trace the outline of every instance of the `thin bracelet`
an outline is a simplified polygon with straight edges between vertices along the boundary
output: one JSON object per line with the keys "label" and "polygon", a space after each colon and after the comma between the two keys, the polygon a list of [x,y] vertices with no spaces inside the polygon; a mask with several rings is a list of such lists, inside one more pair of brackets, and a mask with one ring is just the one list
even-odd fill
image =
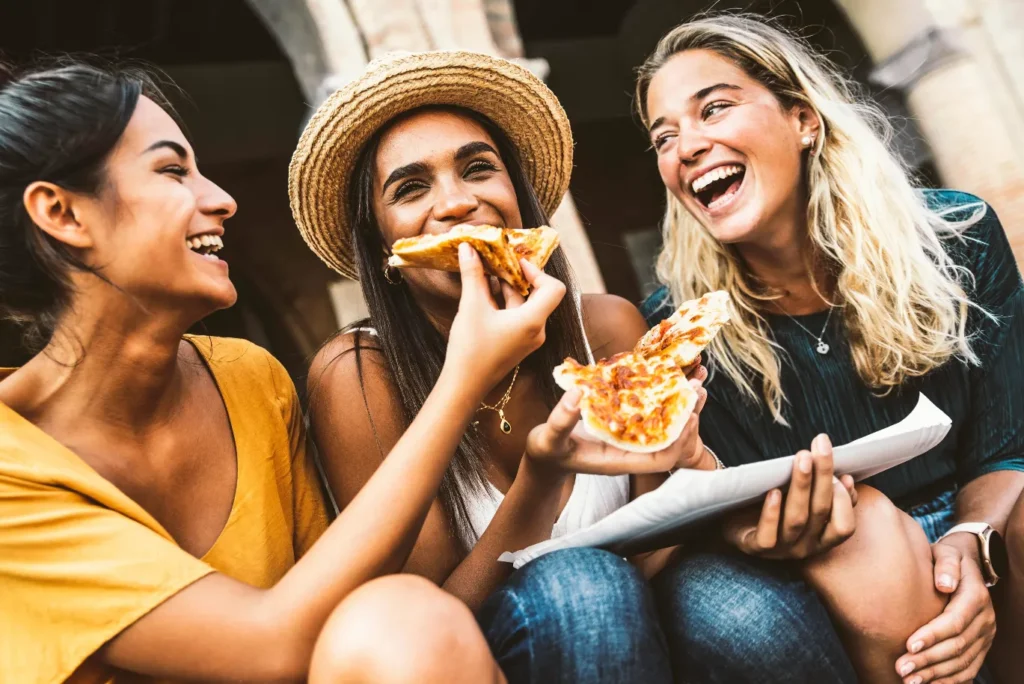
{"label": "thin bracelet", "polygon": [[[703,445],[703,447],[713,458],[715,462],[716,466],[714,470],[723,470],[727,468],[727,467],[710,447]],[[674,467],[668,470],[668,474],[671,475],[680,469],[678,468]]]}
{"label": "thin bracelet", "polygon": [[704,449],[711,454],[716,464],[715,470],[723,470],[727,468],[727,467],[721,460],[717,455],[711,448],[704,445]]}

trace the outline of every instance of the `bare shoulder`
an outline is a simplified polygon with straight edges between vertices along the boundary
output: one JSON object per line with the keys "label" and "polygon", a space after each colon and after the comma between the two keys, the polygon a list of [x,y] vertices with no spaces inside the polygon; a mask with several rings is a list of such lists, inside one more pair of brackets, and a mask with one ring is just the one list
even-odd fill
{"label": "bare shoulder", "polygon": [[322,346],[315,355],[310,366],[307,378],[307,391],[311,399],[314,395],[343,393],[354,385],[358,387],[367,383],[375,384],[390,381],[387,362],[376,335],[363,328],[336,335]]}
{"label": "bare shoulder", "polygon": [[608,294],[587,294],[582,296],[581,303],[585,331],[592,348],[595,358],[601,358],[632,349],[636,343],[648,329],[645,319],[634,304],[619,296]]}

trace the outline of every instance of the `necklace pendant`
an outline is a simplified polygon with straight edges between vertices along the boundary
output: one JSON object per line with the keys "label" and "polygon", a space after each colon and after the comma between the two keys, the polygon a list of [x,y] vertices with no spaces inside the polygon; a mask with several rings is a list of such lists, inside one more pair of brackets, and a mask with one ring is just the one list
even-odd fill
{"label": "necklace pendant", "polygon": [[511,425],[506,419],[503,410],[499,410],[500,428],[503,433],[507,435],[511,433],[512,429]]}
{"label": "necklace pendant", "polygon": [[820,338],[816,346],[816,350],[819,354],[824,355],[828,354],[830,350],[830,346],[822,340]]}

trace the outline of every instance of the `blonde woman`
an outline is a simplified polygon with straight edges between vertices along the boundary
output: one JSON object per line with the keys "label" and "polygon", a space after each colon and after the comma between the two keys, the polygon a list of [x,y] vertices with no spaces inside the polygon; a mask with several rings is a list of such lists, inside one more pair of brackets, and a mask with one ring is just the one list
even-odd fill
{"label": "blonde woman", "polygon": [[[768,559],[847,557],[849,574],[819,591],[861,678],[867,681],[965,682],[978,675],[995,634],[994,595],[1002,642],[1020,643],[1024,610],[1024,503],[1024,395],[1020,388],[1024,363],[1024,291],[1008,242],[991,208],[966,193],[920,191],[888,147],[888,125],[875,110],[858,102],[834,67],[794,36],[754,17],[722,16],[699,19],[671,30],[639,71],[637,101],[669,199],[658,271],[666,286],[645,305],[650,324],[666,316],[673,303],[710,290],[727,289],[736,303],[736,318],[709,350],[714,376],[699,428],[703,439],[727,464],[736,465],[793,453],[822,431],[841,444],[897,422],[924,393],[953,419],[950,436],[932,451],[870,482],[897,506],[873,492],[870,532],[861,527],[842,545],[791,545],[792,531],[831,511],[808,500],[796,473],[788,496],[769,495],[762,512],[727,522],[726,538],[741,554],[706,552],[691,557],[659,578],[668,610],[687,615],[685,631],[666,623],[674,656],[706,681],[769,681],[799,678],[853,680],[823,611],[791,564]],[[911,612],[898,601],[915,591],[932,593],[946,606],[936,618],[905,627]],[[877,645],[906,630],[882,673]],[[1022,677],[999,659],[999,645],[991,661],[1013,682]],[[999,590],[991,595],[985,585],[999,580]]]}

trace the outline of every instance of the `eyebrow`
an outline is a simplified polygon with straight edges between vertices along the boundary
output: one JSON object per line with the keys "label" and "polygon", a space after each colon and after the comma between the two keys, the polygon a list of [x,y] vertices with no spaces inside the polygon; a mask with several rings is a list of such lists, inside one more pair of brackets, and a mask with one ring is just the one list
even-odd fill
{"label": "eyebrow", "polygon": [[[689,99],[693,102],[700,101],[712,93],[721,90],[741,90],[741,86],[722,82],[701,89],[695,92]],[[649,126],[649,131],[652,131],[661,125],[666,122],[666,117],[659,117]]]}
{"label": "eyebrow", "polygon": [[399,167],[392,171],[383,184],[381,193],[384,194],[389,186],[399,181],[412,176],[422,174],[428,172],[428,166],[421,162],[415,162]]}
{"label": "eyebrow", "polygon": [[[429,169],[428,165],[422,162],[415,162],[399,167],[391,172],[383,184],[381,194],[385,194],[389,186],[399,181],[412,176],[427,173]],[[462,146],[455,152],[454,159],[459,162],[478,153],[489,152],[496,156],[500,156],[490,144],[482,141],[475,141]]]}
{"label": "eyebrow", "polygon": [[171,140],[161,140],[154,143],[144,150],[143,154],[147,154],[154,151],[164,148],[170,149],[180,157],[183,159],[188,159],[188,154],[185,148],[180,144]]}
{"label": "eyebrow", "polygon": [[461,161],[471,156],[484,152],[489,152],[500,157],[497,151],[488,143],[481,141],[476,141],[461,146],[456,152],[454,157],[456,161]]}

